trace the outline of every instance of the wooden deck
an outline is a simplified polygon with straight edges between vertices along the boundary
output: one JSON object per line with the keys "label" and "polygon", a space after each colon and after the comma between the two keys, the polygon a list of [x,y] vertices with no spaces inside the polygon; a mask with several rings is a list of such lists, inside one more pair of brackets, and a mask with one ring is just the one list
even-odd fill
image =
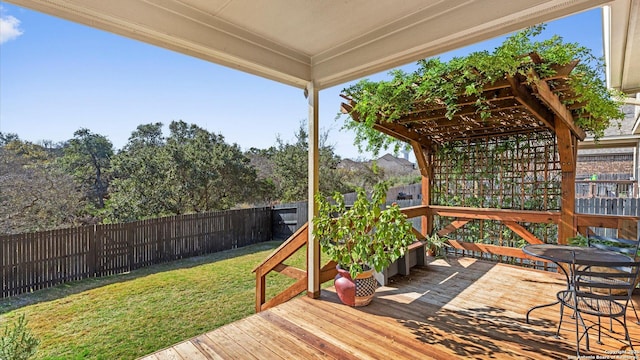
{"label": "wooden deck", "polygon": [[[525,322],[526,311],[532,306],[554,301],[556,292],[564,287],[564,278],[556,274],[464,258],[453,258],[446,261],[440,259],[430,263],[428,267],[412,270],[411,276],[398,278],[389,286],[378,289],[376,297],[370,305],[362,308],[353,308],[340,304],[335,293],[328,289],[319,300],[301,297],[145,357],[149,360],[164,359],[301,359],[324,358],[347,359],[453,359],[517,358],[522,359],[566,359],[575,355],[575,322],[566,313],[560,340],[554,337],[559,315],[559,305],[536,310],[531,315],[531,325]],[[632,355],[624,345],[604,336],[602,345],[597,345],[594,331],[591,341],[591,352],[584,353],[615,358],[615,354]],[[640,325],[635,324],[635,318],[630,310],[628,321],[634,346],[640,358]],[[634,296],[635,307],[640,309],[640,297]]]}

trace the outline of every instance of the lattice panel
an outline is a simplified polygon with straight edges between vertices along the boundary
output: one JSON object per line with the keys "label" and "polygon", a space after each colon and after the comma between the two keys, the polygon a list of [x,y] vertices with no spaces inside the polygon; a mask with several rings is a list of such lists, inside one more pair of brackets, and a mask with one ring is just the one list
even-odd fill
{"label": "lattice panel", "polygon": [[433,204],[437,205],[528,210],[560,210],[561,174],[559,158],[554,134],[545,131],[497,138],[492,137],[453,142],[441,147],[436,151],[434,162]]}
{"label": "lattice panel", "polygon": [[[545,131],[504,137],[490,137],[450,143],[437,150],[434,158],[433,205],[545,211],[560,209],[561,191],[561,174],[559,157],[554,133]],[[457,240],[511,247],[521,247],[527,243],[501,222],[485,220],[473,220],[448,236]],[[556,242],[558,227],[554,224],[545,224],[523,223],[522,225],[541,240],[550,243]],[[440,229],[448,225],[452,219],[436,217],[435,229]]]}

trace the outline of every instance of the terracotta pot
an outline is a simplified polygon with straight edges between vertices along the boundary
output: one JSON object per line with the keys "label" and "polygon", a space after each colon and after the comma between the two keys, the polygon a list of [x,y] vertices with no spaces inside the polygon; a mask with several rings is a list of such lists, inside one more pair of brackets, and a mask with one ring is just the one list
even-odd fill
{"label": "terracotta pot", "polygon": [[375,291],[378,286],[377,280],[373,277],[373,270],[368,270],[361,273],[356,276],[355,281],[352,279],[349,272],[336,266],[338,273],[334,279],[334,283],[338,296],[343,303],[350,306],[365,306],[369,304],[373,298]]}

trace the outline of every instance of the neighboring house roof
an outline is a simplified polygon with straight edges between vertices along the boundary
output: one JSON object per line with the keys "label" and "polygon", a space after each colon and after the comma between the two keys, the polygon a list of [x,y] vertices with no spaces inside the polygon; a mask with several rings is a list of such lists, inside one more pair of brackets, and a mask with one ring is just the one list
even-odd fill
{"label": "neighboring house roof", "polygon": [[378,159],[378,161],[382,160],[390,162],[394,162],[402,166],[413,167],[413,163],[403,158],[399,158],[394,156],[391,154],[387,153]]}
{"label": "neighboring house roof", "polygon": [[582,154],[587,149],[599,149],[617,147],[635,147],[640,139],[640,126],[639,110],[640,106],[628,104],[621,108],[625,114],[624,119],[620,122],[612,121],[610,126],[604,132],[604,136],[596,142],[591,136],[578,144]]}

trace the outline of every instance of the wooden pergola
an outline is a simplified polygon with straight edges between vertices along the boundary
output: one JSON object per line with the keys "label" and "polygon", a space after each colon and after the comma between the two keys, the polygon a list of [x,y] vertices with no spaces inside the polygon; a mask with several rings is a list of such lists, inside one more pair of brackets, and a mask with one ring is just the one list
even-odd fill
{"label": "wooden pergola", "polygon": [[[584,109],[584,103],[572,102],[577,97],[568,83],[568,76],[577,64],[576,60],[566,66],[552,66],[556,74],[550,77],[540,78],[533,70],[529,70],[528,79],[521,75],[507,76],[483,88],[481,96],[460,94],[457,99],[459,109],[452,118],[446,118],[447,108],[440,102],[425,103],[417,100],[410,110],[405,112],[391,122],[385,120],[385,114],[380,114],[374,129],[410,144],[415,154],[422,177],[422,207],[411,211],[422,217],[422,234],[431,234],[434,226],[434,215],[446,216],[457,218],[444,229],[439,229],[438,234],[445,235],[463,226],[471,219],[482,219],[502,221],[510,229],[530,243],[539,243],[543,242],[522,226],[519,222],[552,222],[558,224],[558,243],[566,243],[567,239],[576,235],[578,224],[574,211],[577,143],[585,138],[585,132],[575,124],[578,118],[591,116]],[[469,208],[438,206],[433,204],[434,156],[437,147],[452,142],[491,138],[502,138],[520,134],[527,134],[549,132],[555,135],[561,173],[561,202],[560,211],[533,211],[514,209]],[[519,249],[500,249],[490,246],[455,242],[454,246],[461,249],[487,252],[498,255],[525,257]],[[354,109],[356,102],[347,96],[343,96],[347,101],[342,104],[342,112],[349,114],[355,121],[360,121],[360,115]],[[490,116],[483,119],[477,105],[479,99],[488,109]],[[530,54],[529,59],[536,64],[544,61],[536,54]],[[570,107],[565,103],[573,103]]]}

